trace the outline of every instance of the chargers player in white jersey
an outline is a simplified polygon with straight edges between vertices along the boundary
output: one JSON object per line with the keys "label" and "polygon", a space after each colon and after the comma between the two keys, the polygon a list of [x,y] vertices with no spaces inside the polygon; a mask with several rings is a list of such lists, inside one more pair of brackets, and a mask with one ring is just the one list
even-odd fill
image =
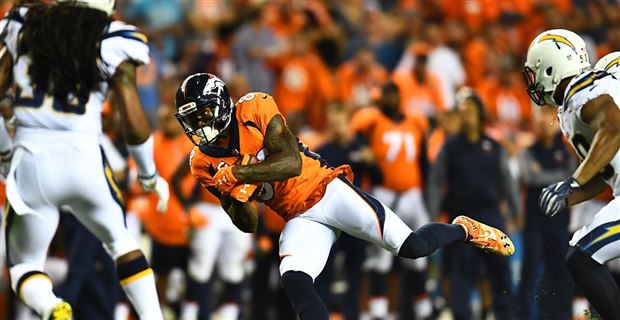
{"label": "chargers player in white jersey", "polygon": [[581,286],[590,302],[604,319],[620,319],[620,291],[603,263],[620,256],[620,128],[620,81],[606,71],[592,70],[589,61],[584,40],[573,32],[561,29],[544,31],[534,39],[529,47],[523,72],[530,96],[536,104],[558,108],[558,117],[562,131],[581,159],[581,163],[572,176],[543,189],[539,201],[540,210],[551,217],[565,207],[593,198],[605,189],[607,185],[612,186],[615,198],[595,215],[591,221],[576,232],[570,242],[571,248],[567,257],[567,266],[575,281]]}
{"label": "chargers player in white jersey", "polygon": [[167,205],[168,185],[157,173],[153,159],[153,144],[148,124],[136,88],[136,67],[149,61],[146,36],[133,26],[111,19],[115,0],[58,0],[56,5],[36,4],[29,7],[15,7],[0,21],[0,93],[13,87],[15,96],[13,107],[1,107],[0,112],[9,130],[15,133],[13,155],[7,179],[7,204],[5,214],[7,256],[11,285],[17,296],[44,319],[71,319],[72,307],[54,295],[51,282],[43,270],[49,244],[57,228],[60,206],[67,205],[71,207],[79,221],[101,240],[106,250],[116,262],[119,281],[141,319],[162,319],[152,272],[136,241],[125,228],[122,198],[100,146],[102,105],[109,89],[115,92],[122,116],[128,148],[137,165],[142,187],[159,195],[161,210]]}

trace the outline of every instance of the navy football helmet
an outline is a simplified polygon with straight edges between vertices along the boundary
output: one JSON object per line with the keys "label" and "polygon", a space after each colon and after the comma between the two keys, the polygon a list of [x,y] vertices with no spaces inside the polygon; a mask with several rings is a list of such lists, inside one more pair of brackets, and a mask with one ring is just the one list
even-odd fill
{"label": "navy football helmet", "polygon": [[179,87],[176,93],[175,101],[177,110],[176,117],[184,129],[185,133],[194,144],[198,146],[212,144],[219,138],[229,125],[232,117],[233,103],[226,86],[224,82],[214,75],[207,73],[197,73],[186,78]]}

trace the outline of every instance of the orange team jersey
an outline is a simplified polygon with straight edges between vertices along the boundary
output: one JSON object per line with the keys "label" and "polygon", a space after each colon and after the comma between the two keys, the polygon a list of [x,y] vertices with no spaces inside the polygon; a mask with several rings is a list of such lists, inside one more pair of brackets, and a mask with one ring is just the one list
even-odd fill
{"label": "orange team jersey", "polygon": [[[160,213],[156,212],[157,196],[152,193],[148,193],[149,204],[148,208],[142,215],[145,228],[149,234],[159,242],[169,245],[182,245],[187,244],[187,238],[186,236],[190,223],[181,203],[172,191],[171,193],[166,212]],[[184,134],[174,138],[165,137],[161,132],[154,132],[154,158],[157,169],[160,175],[169,182],[175,171],[185,158],[192,148],[191,142],[186,138]],[[185,196],[189,196],[194,188],[195,183],[189,176],[182,180],[182,188]]]}
{"label": "orange team jersey", "polygon": [[364,108],[354,114],[351,123],[352,130],[361,134],[366,137],[375,158],[375,162],[383,176],[383,186],[398,192],[403,192],[412,188],[422,188],[420,161],[420,152],[424,133],[428,127],[428,122],[422,115],[414,114],[407,114],[401,122],[396,122],[385,115],[377,108]]}
{"label": "orange team jersey", "polygon": [[392,80],[398,87],[401,94],[401,108],[402,112],[407,113],[415,112],[424,114],[430,116],[445,111],[446,107],[443,100],[442,93],[438,78],[433,74],[429,72],[426,76],[426,84],[419,83],[409,70],[398,70],[393,73]]}
{"label": "orange team jersey", "polygon": [[[221,148],[205,146],[195,147],[190,158],[191,172],[204,187],[214,187],[212,177],[221,166],[232,165],[236,162],[240,154],[251,154],[256,155],[264,149],[263,143],[268,123],[275,116],[281,116],[276,103],[270,95],[258,92],[253,92],[247,94],[238,101],[233,109],[234,117],[229,126],[231,137],[230,145],[226,148]],[[329,167],[317,154],[313,153],[300,142],[299,146],[302,162],[301,175],[282,181],[270,182],[274,190],[274,196],[265,203],[287,221],[309,209],[323,197],[327,184],[340,175],[344,175],[352,181],[352,172],[349,166],[342,166],[334,169]]]}

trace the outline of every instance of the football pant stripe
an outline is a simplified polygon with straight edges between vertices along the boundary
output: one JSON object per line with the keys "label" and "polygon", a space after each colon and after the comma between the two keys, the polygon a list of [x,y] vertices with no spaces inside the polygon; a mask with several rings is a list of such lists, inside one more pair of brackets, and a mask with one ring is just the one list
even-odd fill
{"label": "football pant stripe", "polygon": [[385,217],[385,210],[381,202],[372,196],[361,190],[353,184],[343,176],[338,176],[341,180],[356,192],[356,194],[366,202],[374,213],[376,217],[377,222],[380,234],[380,239],[383,241],[384,236],[383,231],[384,233]]}
{"label": "football pant stripe", "polygon": [[111,194],[116,202],[120,205],[124,213],[124,202],[123,195],[115,180],[113,172],[109,165],[103,149],[101,149],[102,159],[104,172],[107,183]]}
{"label": "football pant stripe", "polygon": [[613,242],[620,240],[620,219],[615,221],[609,222],[601,225],[592,230],[591,232],[586,235],[578,242],[576,246],[580,248],[584,252],[592,255],[605,246]]}

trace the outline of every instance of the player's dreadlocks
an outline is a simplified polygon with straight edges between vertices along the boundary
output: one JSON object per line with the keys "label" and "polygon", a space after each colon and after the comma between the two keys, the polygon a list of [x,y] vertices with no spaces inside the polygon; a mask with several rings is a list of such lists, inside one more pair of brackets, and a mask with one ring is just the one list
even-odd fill
{"label": "player's dreadlocks", "polygon": [[100,60],[100,42],[104,30],[111,20],[103,11],[61,3],[61,4],[49,6],[41,3],[30,7],[23,31],[23,43],[31,58],[32,62],[28,71],[34,87],[47,93],[66,103],[70,93],[75,95],[81,101],[87,101],[90,93],[99,86],[102,77],[98,64]]}

